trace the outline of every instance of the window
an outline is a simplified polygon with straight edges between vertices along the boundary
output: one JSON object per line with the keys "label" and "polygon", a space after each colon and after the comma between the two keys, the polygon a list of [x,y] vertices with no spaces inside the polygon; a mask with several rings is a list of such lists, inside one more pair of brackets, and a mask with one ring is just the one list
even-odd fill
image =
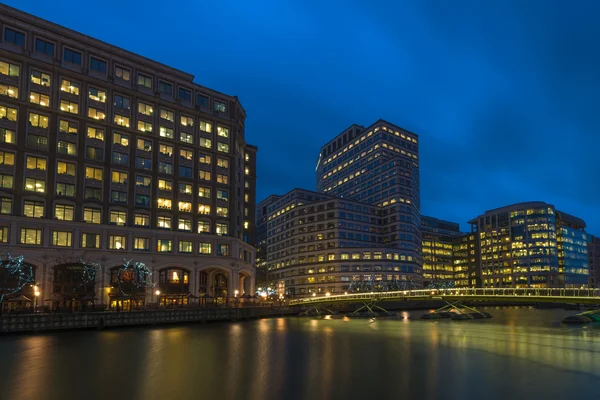
{"label": "window", "polygon": [[211,189],[206,187],[199,187],[198,190],[198,195],[201,199],[202,198],[210,199]]}
{"label": "window", "polygon": [[179,218],[178,223],[178,229],[184,231],[191,231],[192,229],[192,224],[191,220],[183,218]]}
{"label": "window", "polygon": [[152,78],[149,76],[142,74],[138,74],[138,85],[141,86],[145,87],[149,89],[152,89]]}
{"label": "window", "polygon": [[35,48],[36,52],[45,54],[52,57],[54,56],[54,47],[55,47],[53,43],[46,41],[42,39],[36,38],[35,44]]}
{"label": "window", "polygon": [[166,156],[171,157],[173,153],[173,147],[168,145],[160,144],[159,147],[159,153]]}
{"label": "window", "polygon": [[230,246],[227,244],[218,244],[217,247],[217,255],[220,256],[230,256]]}
{"label": "window", "polygon": [[159,134],[161,137],[165,137],[171,139],[173,139],[174,138],[173,133],[174,132],[173,129],[162,126],[160,126],[159,133]]}
{"label": "window", "polygon": [[20,66],[15,64],[7,63],[9,62],[0,61],[0,75],[5,75],[11,77],[15,77],[15,78],[20,76]]}
{"label": "window", "polygon": [[226,175],[221,174],[217,174],[217,183],[226,184],[228,184],[228,176]]}
{"label": "window", "polygon": [[194,123],[193,124],[194,120],[193,118],[188,116],[182,115],[180,118],[181,125],[187,127],[193,127]]}
{"label": "window", "polygon": [[0,199],[0,214],[11,214],[12,212],[12,198],[2,197]]}
{"label": "window", "polygon": [[105,103],[106,99],[106,92],[103,90],[96,88],[90,87],[89,90],[89,97],[90,99],[98,102]]}
{"label": "window", "polygon": [[216,215],[219,217],[227,217],[228,215],[228,208],[226,207],[217,207],[216,210]]}
{"label": "window", "polygon": [[171,96],[173,95],[173,91],[172,84],[168,82],[160,80],[159,81],[159,92],[165,94],[169,96]]}
{"label": "window", "polygon": [[193,251],[193,246],[191,241],[179,241],[179,252],[182,253],[192,253]]}
{"label": "window", "polygon": [[161,173],[171,175],[173,174],[173,164],[164,162],[159,162],[158,170],[160,174]]}
{"label": "window", "polygon": [[137,226],[145,227],[149,227],[150,225],[150,216],[145,214],[135,214],[135,218],[134,223]]}
{"label": "window", "polygon": [[101,210],[99,209],[86,207],[85,209],[84,207],[84,222],[92,224],[100,224],[101,222]]}
{"label": "window", "polygon": [[8,243],[9,237],[8,231],[8,227],[0,227],[0,243]]}
{"label": "window", "polygon": [[85,170],[86,178],[92,180],[102,181],[103,177],[103,170],[100,168],[90,167],[86,167]]}
{"label": "window", "polygon": [[75,136],[78,132],[78,128],[77,123],[71,121],[63,120],[59,120],[59,131],[65,133],[71,134],[75,134]]}
{"label": "window", "polygon": [[12,43],[19,46],[24,46],[25,44],[25,37],[24,33],[19,32],[10,28],[6,27],[4,31],[4,41],[10,43]]}
{"label": "window", "polygon": [[110,214],[110,223],[119,226],[125,226],[127,221],[126,212],[120,211],[111,211]]}
{"label": "window", "polygon": [[129,98],[121,96],[122,95],[115,95],[114,98],[114,106],[121,109],[128,110],[130,109],[130,102]]}
{"label": "window", "polygon": [[70,197],[74,197],[75,195],[75,185],[71,184],[63,183],[58,182],[60,183],[56,183],[56,195]]}
{"label": "window", "polygon": [[58,142],[57,151],[58,153],[68,155],[76,155],[77,151],[76,150],[76,145],[77,144],[59,140]]}
{"label": "window", "polygon": [[62,175],[71,176],[75,176],[76,172],[76,166],[75,164],[62,161],[58,161],[57,164],[57,174]]}
{"label": "window", "polygon": [[49,87],[51,83],[51,78],[49,74],[34,70],[33,70],[31,74],[31,82],[38,85],[43,86]]}
{"label": "window", "polygon": [[27,178],[25,180],[25,190],[30,191],[34,191],[40,193],[45,193],[46,182],[43,179]]}
{"label": "window", "polygon": [[152,148],[152,141],[144,139],[137,139],[137,149],[143,151],[147,152],[151,152]]}
{"label": "window", "polygon": [[91,139],[95,139],[97,140],[104,141],[104,130],[100,129],[101,128],[88,127],[87,130],[87,137]]}
{"label": "window", "polygon": [[193,160],[193,152],[192,150],[184,149],[180,149],[180,158],[184,159],[185,160]]}
{"label": "window", "polygon": [[15,144],[16,140],[15,132],[11,130],[4,128],[0,128],[0,143],[4,143]]}
{"label": "window", "polygon": [[210,165],[211,163],[211,156],[206,154],[200,153],[199,156],[199,161],[201,164],[205,164]]}
{"label": "window", "polygon": [[52,245],[57,246],[66,247],[70,247],[72,244],[72,234],[71,232],[63,231],[53,231],[53,234]]}
{"label": "window", "polygon": [[45,171],[46,169],[46,159],[44,158],[32,156],[27,156],[26,163],[26,165],[27,169],[32,170],[36,170]]}
{"label": "window", "polygon": [[192,204],[191,202],[179,201],[178,206],[179,211],[182,212],[192,212]]}
{"label": "window", "polygon": [[210,215],[210,205],[200,204],[198,206],[198,213],[204,215]]}
{"label": "window", "polygon": [[127,202],[127,192],[113,190],[112,192],[111,190],[111,202],[116,203],[122,204],[126,204]]}
{"label": "window", "polygon": [[218,112],[222,112],[222,113],[226,112],[226,103],[219,101],[215,100],[214,103],[214,111]]}
{"label": "window", "polygon": [[178,98],[182,100],[183,104],[184,103],[190,104],[192,100],[192,95],[191,91],[184,88],[179,88]]}
{"label": "window", "polygon": [[82,233],[81,246],[81,247],[86,248],[96,248],[96,249],[100,248],[100,235],[98,234],[86,233]]}
{"label": "window", "polygon": [[137,127],[139,131],[146,132],[152,132],[152,124],[148,122],[138,120],[138,124]]}
{"label": "window", "polygon": [[50,101],[48,96],[44,94],[37,93],[32,91],[31,93],[30,91],[30,102],[34,104],[37,104],[44,107],[49,107],[50,105]]}
{"label": "window", "polygon": [[229,163],[228,159],[218,158],[217,159],[217,166],[223,168],[229,168]]}
{"label": "window", "polygon": [[217,223],[216,226],[216,234],[219,235],[224,235],[222,236],[228,235],[228,224],[222,223]]}
{"label": "window", "polygon": [[193,144],[194,140],[193,139],[193,134],[186,133],[184,132],[180,132],[180,141],[185,143],[192,144]]}
{"label": "window", "polygon": [[18,88],[14,86],[2,84],[0,84],[0,95],[6,96],[19,99],[18,98]]}
{"label": "window", "polygon": [[210,222],[206,221],[198,221],[198,233],[210,233]]}
{"label": "window", "polygon": [[115,164],[124,165],[128,165],[129,163],[128,159],[128,155],[120,152],[113,151],[112,154],[112,162]]}
{"label": "window", "polygon": [[217,150],[221,152],[229,152],[229,145],[224,143],[218,142],[217,143]]}
{"label": "window", "polygon": [[63,56],[63,60],[72,64],[79,65],[83,64],[82,63],[82,56],[80,52],[65,48],[64,51]]}
{"label": "window", "polygon": [[210,148],[212,147],[212,143],[211,139],[204,138],[200,137],[202,138],[199,138],[199,145],[202,147]]}
{"label": "window", "polygon": [[153,115],[153,106],[145,103],[139,102],[138,105],[138,111],[139,113],[144,115],[151,116]]}
{"label": "window", "polygon": [[148,195],[136,194],[135,197],[135,204],[136,206],[145,207],[150,207],[150,198]]}
{"label": "window", "polygon": [[104,157],[104,151],[103,149],[90,146],[86,146],[86,158],[98,161],[103,161]]}
{"label": "window", "polygon": [[162,191],[166,191],[171,192],[172,190],[172,181],[163,179],[159,179],[158,182],[158,189]]}
{"label": "window", "polygon": [[179,193],[186,194],[192,194],[192,186],[191,184],[179,183]]}
{"label": "window", "polygon": [[126,172],[116,171],[112,171],[111,178],[112,183],[123,184],[127,184],[128,178],[128,173]]}
{"label": "window", "polygon": [[173,111],[168,110],[161,108],[160,111],[160,118],[163,119],[173,122],[174,120],[174,115]]}
{"label": "window", "polygon": [[11,166],[13,166],[15,157],[14,153],[7,152],[3,151],[0,151],[0,165]]}
{"label": "window", "polygon": [[181,177],[192,178],[192,168],[190,167],[183,166],[179,166],[179,176]]}
{"label": "window", "polygon": [[115,132],[114,134],[113,132],[113,144],[117,144],[122,146],[127,147],[129,146],[129,140],[128,135],[126,135],[119,133]]}
{"label": "window", "polygon": [[150,249],[150,239],[148,238],[142,238],[136,237],[134,240],[134,249],[137,250],[149,251]]}
{"label": "window", "polygon": [[136,168],[144,170],[151,170],[151,159],[149,159],[141,157],[137,156],[139,157],[136,157]]}
{"label": "window", "polygon": [[109,249],[113,249],[117,250],[126,248],[126,236],[110,235],[109,238]]}
{"label": "window", "polygon": [[203,180],[210,181],[211,179],[211,174],[209,171],[205,171],[201,170],[202,171],[199,171],[198,179]]}
{"label": "window", "polygon": [[228,191],[224,190],[217,190],[217,199],[220,200],[228,201]]}
{"label": "window", "polygon": [[59,220],[69,221],[73,221],[74,207],[71,205],[62,205],[58,204],[56,205],[55,206],[55,218]]}
{"label": "window", "polygon": [[20,240],[21,244],[34,245],[41,245],[41,239],[42,231],[39,229],[21,228],[20,235]]}
{"label": "window", "polygon": [[225,137],[225,138],[229,137],[229,129],[225,127],[219,126],[217,126],[217,130],[218,136]]}
{"label": "window", "polygon": [[130,81],[130,70],[126,68],[118,66],[116,66],[115,69],[115,77],[125,81]]}
{"label": "window", "polygon": [[16,121],[17,119],[17,109],[13,108],[7,107],[0,105],[0,119],[12,121]]}
{"label": "window", "polygon": [[199,124],[200,131],[201,130],[205,132],[212,132],[212,124],[208,122],[204,121],[201,120]]}
{"label": "window", "polygon": [[157,201],[158,208],[164,209],[168,209],[170,210],[172,206],[172,201],[171,199],[163,198],[158,198]]}
{"label": "window", "polygon": [[33,127],[44,129],[48,128],[49,119],[47,116],[34,113],[30,113],[29,116],[29,125]]}
{"label": "window", "polygon": [[107,64],[106,62],[95,57],[91,57],[90,60],[90,69],[94,71],[96,71],[103,74],[106,74],[107,68]]}
{"label": "window", "polygon": [[61,91],[78,96],[79,94],[80,88],[79,84],[65,79],[64,78],[61,82]]}
{"label": "window", "polygon": [[171,229],[171,217],[163,216],[159,216],[157,219],[157,226],[158,228],[167,229]]}
{"label": "window", "polygon": [[101,200],[102,196],[102,190],[103,189],[86,186],[85,189],[84,194],[84,198],[88,200]]}
{"label": "window", "polygon": [[136,175],[136,186],[147,188],[149,188],[151,185],[151,178],[147,176],[140,175]]}
{"label": "window", "polygon": [[160,252],[171,252],[172,250],[172,241],[167,239],[158,239],[157,242],[157,251]]}
{"label": "window", "polygon": [[209,107],[209,97],[205,96],[201,94],[197,94],[197,105],[199,105],[203,107]]}
{"label": "window", "polygon": [[24,203],[23,212],[24,216],[32,218],[44,218],[44,203],[35,201],[25,201]]}
{"label": "window", "polygon": [[199,253],[202,254],[208,255],[212,255],[212,248],[211,243],[207,243],[201,242],[199,244]]}
{"label": "window", "polygon": [[0,188],[4,188],[11,189],[13,188],[13,176],[5,174],[0,174]]}
{"label": "window", "polygon": [[127,127],[127,129],[130,125],[130,120],[128,117],[116,114],[115,113],[113,122],[117,125]]}
{"label": "window", "polygon": [[91,118],[98,120],[105,120],[105,114],[102,110],[91,107],[88,107],[88,117]]}
{"label": "window", "polygon": [[60,103],[60,107],[61,111],[76,114],[78,114],[78,103],[72,102],[65,100],[61,100]]}

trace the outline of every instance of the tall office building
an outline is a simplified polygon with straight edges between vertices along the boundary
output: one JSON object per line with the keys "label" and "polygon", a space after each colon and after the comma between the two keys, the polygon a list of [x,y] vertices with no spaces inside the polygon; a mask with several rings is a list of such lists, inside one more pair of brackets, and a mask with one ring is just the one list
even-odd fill
{"label": "tall office building", "polygon": [[267,232],[268,208],[273,202],[280,198],[280,196],[275,195],[271,195],[257,204],[256,213],[256,281],[257,285],[263,285],[267,284]]}
{"label": "tall office building", "polygon": [[588,237],[588,245],[589,279],[589,283],[590,287],[595,288],[600,288],[600,238],[596,236],[590,235]]}
{"label": "tall office building", "polygon": [[[244,128],[246,114],[237,98],[196,84],[191,75],[9,7],[1,5],[0,13],[0,252],[23,256],[26,263],[33,265],[41,299],[64,305],[85,302],[142,304],[146,302],[184,303],[205,293],[223,299],[254,290],[256,148],[246,143]],[[153,271],[159,297],[147,288],[126,296],[117,289],[123,276],[118,273],[125,259],[142,262]],[[83,285],[74,283],[82,278],[82,264],[99,263],[100,271]]]}
{"label": "tall office building", "polygon": [[587,286],[588,281],[587,237],[584,220],[556,210],[554,206],[543,202],[529,202],[516,204],[488,211],[471,221],[473,232],[479,234],[482,282],[483,287],[578,287]]}
{"label": "tall office building", "polygon": [[474,288],[481,287],[481,266],[480,257],[479,238],[477,233],[470,232],[462,234],[458,236],[454,236],[452,242],[452,258],[454,269],[454,287],[470,287]]}
{"label": "tall office building", "polygon": [[423,285],[426,287],[444,287],[455,286],[455,271],[453,259],[453,239],[461,234],[459,224],[426,216],[421,216],[423,268]]}

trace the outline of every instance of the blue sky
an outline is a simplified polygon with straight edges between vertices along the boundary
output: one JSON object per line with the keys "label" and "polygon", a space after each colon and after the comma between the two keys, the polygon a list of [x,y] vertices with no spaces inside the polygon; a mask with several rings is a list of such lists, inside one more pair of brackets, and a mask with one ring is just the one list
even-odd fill
{"label": "blue sky", "polygon": [[259,147],[258,199],[296,187],[315,189],[314,167],[320,146],[353,123],[367,126],[381,117],[420,135],[422,213],[458,222],[466,229],[466,221],[489,209],[521,201],[542,200],[586,220],[590,233],[600,234],[600,134],[600,26],[597,22],[600,1],[513,0],[493,1],[302,1],[271,0],[243,1],[178,1],[175,8],[162,1],[104,1],[100,7],[87,2],[26,0],[9,0],[4,3],[190,73],[199,84],[239,97],[247,112],[246,139]]}

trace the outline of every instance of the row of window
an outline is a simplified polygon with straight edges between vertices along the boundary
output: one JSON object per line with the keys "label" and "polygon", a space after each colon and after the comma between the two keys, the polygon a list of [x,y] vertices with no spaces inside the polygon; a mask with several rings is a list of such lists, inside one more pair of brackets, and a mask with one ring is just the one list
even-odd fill
{"label": "row of window", "polygon": [[[136,84],[139,89],[150,91],[156,90],[159,93],[169,98],[175,98],[174,87],[176,86],[171,82],[167,80],[158,78],[157,83],[151,75],[141,72],[137,72],[136,78],[135,82],[132,82],[132,69],[126,67],[122,65],[114,64],[113,76],[116,82],[132,84]],[[17,29],[9,27],[5,27],[4,32],[4,42],[22,47],[26,47],[26,33]],[[75,49],[64,46],[62,59],[65,66],[69,65],[83,67],[83,52]],[[89,55],[88,65],[89,71],[96,75],[107,76],[108,68],[108,61],[97,56]],[[34,49],[37,54],[45,55],[49,57],[55,57],[55,43],[48,40],[36,37]],[[177,97],[182,105],[193,106],[193,90],[179,86],[177,92]],[[210,106],[210,100],[207,95],[200,93],[196,93],[196,106],[207,108]],[[220,113],[227,113],[227,101],[214,99],[213,104],[213,110]],[[10,76],[18,76],[19,71],[17,68]],[[4,70],[0,67],[0,74]]]}

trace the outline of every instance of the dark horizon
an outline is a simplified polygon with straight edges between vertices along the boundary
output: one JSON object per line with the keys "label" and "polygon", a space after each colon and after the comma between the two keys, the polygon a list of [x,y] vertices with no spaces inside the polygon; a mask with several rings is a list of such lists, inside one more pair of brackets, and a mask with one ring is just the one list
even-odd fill
{"label": "dark horizon", "polygon": [[[345,6],[308,2],[292,6],[269,0],[258,5],[235,2],[200,4],[183,2],[176,8],[164,8],[157,2],[105,2],[101,8],[61,0],[44,9],[37,0],[9,0],[5,4],[195,75],[195,82],[239,98],[247,113],[246,140],[258,148],[258,201],[272,194],[283,194],[295,187],[315,190],[315,166],[320,147],[352,124],[368,126],[380,118],[420,135],[421,214],[460,223],[462,230],[468,230],[467,221],[488,210],[515,203],[541,200],[586,221],[590,233],[600,234],[600,212],[596,211],[600,190],[596,175],[600,172],[593,154],[600,149],[600,138],[594,130],[599,124],[596,95],[600,87],[600,55],[596,52],[600,30],[595,20],[600,4],[585,0],[574,5],[556,1],[463,2],[460,6],[440,2],[400,4],[391,1],[383,8],[355,1],[345,2]],[[153,29],[159,7],[162,29]],[[185,23],[181,16],[197,17],[197,22]]]}

